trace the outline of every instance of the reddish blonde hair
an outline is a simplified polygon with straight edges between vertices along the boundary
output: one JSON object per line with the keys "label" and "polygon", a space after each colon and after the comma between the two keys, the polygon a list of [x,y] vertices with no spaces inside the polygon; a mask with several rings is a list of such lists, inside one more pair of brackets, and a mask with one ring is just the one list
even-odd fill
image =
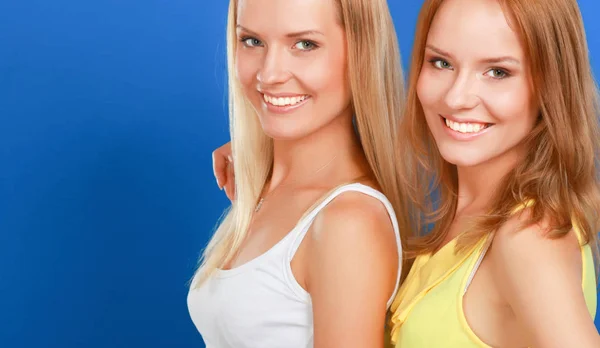
{"label": "reddish blonde hair", "polygon": [[[530,224],[539,222],[544,218],[551,218],[550,239],[566,235],[576,223],[585,242],[596,246],[599,227],[600,196],[598,166],[600,144],[598,96],[589,61],[583,22],[576,0],[498,0],[511,26],[519,36],[527,56],[533,83],[533,92],[539,107],[539,119],[525,142],[529,151],[524,159],[506,175],[490,206],[489,213],[475,221],[474,227],[465,233],[459,241],[459,246],[463,248],[471,245],[487,234],[496,230],[509,219],[514,208],[532,199],[536,202],[531,208]],[[401,127],[398,147],[405,164],[402,169],[406,187],[413,204],[411,216],[414,220],[416,235],[410,241],[406,250],[409,257],[435,250],[443,241],[456,212],[458,187],[456,167],[442,159],[426,123],[423,109],[417,96],[416,85],[422,66],[428,33],[435,15],[444,0],[426,0],[419,15],[412,57],[405,114]],[[433,224],[433,229],[426,234],[426,224]]]}

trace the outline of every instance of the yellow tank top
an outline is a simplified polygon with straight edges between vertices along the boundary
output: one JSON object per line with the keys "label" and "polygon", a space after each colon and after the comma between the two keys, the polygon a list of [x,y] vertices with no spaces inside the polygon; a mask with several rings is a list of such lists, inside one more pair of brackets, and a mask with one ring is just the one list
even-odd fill
{"label": "yellow tank top", "polygon": [[[396,348],[415,347],[446,347],[451,348],[490,347],[475,335],[467,323],[463,310],[463,294],[489,245],[489,237],[485,237],[465,253],[455,254],[456,239],[451,241],[434,254],[424,255],[417,257],[391,308],[391,339]],[[586,245],[581,247],[583,271],[582,284],[586,303],[590,314],[595,317],[597,296],[595,271],[591,247]],[[576,228],[576,234],[580,236]]]}

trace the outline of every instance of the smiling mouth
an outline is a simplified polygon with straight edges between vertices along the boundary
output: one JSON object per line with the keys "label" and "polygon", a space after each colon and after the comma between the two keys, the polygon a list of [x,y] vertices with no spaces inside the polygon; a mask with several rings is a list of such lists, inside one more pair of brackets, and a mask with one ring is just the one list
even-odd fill
{"label": "smiling mouth", "polygon": [[304,101],[310,97],[309,95],[301,95],[290,97],[278,97],[270,96],[266,94],[263,94],[263,98],[264,102],[271,105],[280,107],[293,106],[298,104]]}
{"label": "smiling mouth", "polygon": [[493,126],[492,123],[468,122],[457,122],[441,116],[446,127],[456,132],[466,134],[475,134],[480,132]]}

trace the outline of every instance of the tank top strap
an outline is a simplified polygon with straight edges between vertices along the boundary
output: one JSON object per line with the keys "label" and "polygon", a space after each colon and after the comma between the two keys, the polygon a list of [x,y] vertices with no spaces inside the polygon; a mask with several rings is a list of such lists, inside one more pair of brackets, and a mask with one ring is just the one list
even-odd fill
{"label": "tank top strap", "polygon": [[343,193],[351,191],[355,192],[359,192],[377,199],[384,205],[392,223],[395,236],[398,254],[398,269],[395,287],[393,292],[387,303],[387,309],[391,306],[399,287],[401,273],[402,271],[402,247],[398,222],[392,205],[384,194],[371,187],[358,183],[354,183],[341,186],[335,189],[329,194],[302,218],[298,223],[292,232],[291,241],[285,261],[288,265],[292,260],[315,218],[330,202]]}
{"label": "tank top strap", "polygon": [[475,249],[475,253],[477,257],[477,259],[471,270],[469,270],[467,279],[464,287],[462,293],[463,297],[465,295],[468,289],[471,284],[476,273],[479,269],[483,260],[489,249],[492,243],[493,239],[493,232],[491,234],[483,238],[484,240],[483,245],[480,247]]}
{"label": "tank top strap", "polygon": [[287,261],[291,261],[303,240],[316,216],[332,201],[341,194],[349,191],[358,192],[368,195],[377,199],[384,204],[392,222],[395,234],[397,244],[400,245],[399,229],[398,224],[394,210],[390,202],[382,193],[371,187],[358,183],[350,183],[334,189],[305,215],[303,217],[298,223],[294,229],[291,243],[289,249]]}

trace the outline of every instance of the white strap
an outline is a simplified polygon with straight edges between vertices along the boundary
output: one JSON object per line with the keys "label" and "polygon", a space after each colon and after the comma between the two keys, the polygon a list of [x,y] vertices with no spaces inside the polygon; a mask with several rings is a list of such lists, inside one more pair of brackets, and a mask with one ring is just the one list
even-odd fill
{"label": "white strap", "polygon": [[398,272],[394,291],[387,305],[389,309],[399,287],[400,277],[402,270],[402,248],[398,223],[394,210],[391,204],[384,194],[371,187],[358,183],[351,183],[353,184],[343,185],[336,189],[302,219],[296,226],[288,254],[287,259],[288,264],[293,258],[318,213],[339,195],[345,192],[351,191],[360,192],[377,199],[384,204],[393,226],[397,247],[399,264],[398,265]]}
{"label": "white strap", "polygon": [[493,239],[491,235],[488,241],[486,241],[482,251],[474,266],[474,268],[472,269],[463,291],[463,297],[466,293],[468,288],[472,282],[473,279],[483,260],[492,243],[491,243]]}

